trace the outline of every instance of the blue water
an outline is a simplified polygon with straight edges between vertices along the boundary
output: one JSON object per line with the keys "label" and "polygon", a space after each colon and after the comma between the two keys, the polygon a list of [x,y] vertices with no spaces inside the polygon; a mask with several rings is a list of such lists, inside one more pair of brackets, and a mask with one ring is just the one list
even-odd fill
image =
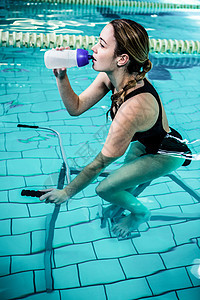
{"label": "blue water", "polygon": [[[46,289],[44,254],[45,246],[46,222],[55,207],[41,203],[35,198],[21,196],[21,189],[40,189],[44,187],[56,187],[62,162],[58,140],[55,134],[50,131],[18,128],[17,124],[25,124],[51,128],[60,132],[69,165],[72,169],[84,166],[101,150],[110,123],[106,123],[105,114],[110,104],[110,94],[80,117],[71,117],[66,111],[60,98],[52,71],[45,68],[43,60],[44,50],[29,48],[1,48],[0,53],[0,211],[0,299],[57,300],[131,300],[136,299],[177,300],[200,299],[200,276],[198,272],[200,256],[200,208],[199,199],[191,192],[200,194],[199,161],[194,161],[187,167],[181,167],[174,174],[191,189],[182,187],[169,177],[163,177],[154,181],[142,193],[139,198],[152,212],[152,219],[140,227],[134,238],[119,240],[112,235],[110,222],[105,228],[100,228],[100,220],[97,216],[99,204],[107,205],[95,193],[95,187],[102,177],[74,197],[67,207],[63,205],[56,221],[53,244],[52,266],[53,292],[47,294]],[[200,138],[200,106],[199,102],[200,90],[200,55],[168,55],[151,53],[153,68],[147,77],[157,89],[161,97],[167,113],[170,125],[175,128],[190,142]],[[15,5],[10,0],[10,11],[6,6],[1,19],[1,29],[10,31],[51,32],[66,34],[79,34],[98,35],[103,26],[117,15],[111,11],[104,13],[106,9],[97,9],[95,15],[90,13],[89,8],[85,11],[73,7],[70,12],[62,11],[64,6],[43,4],[34,6]],[[184,11],[156,15],[138,13],[133,16],[125,15],[143,24],[153,38],[199,39],[199,13]],[[76,93],[80,93],[90,84],[97,74],[90,65],[82,68],[70,68],[68,72],[71,84]],[[189,145],[195,154],[200,153],[200,142]],[[112,168],[118,167],[123,159],[122,157]]]}
{"label": "blue water", "polygon": [[[48,3],[34,3],[23,1],[8,1],[9,4],[3,12],[3,17],[0,23],[0,30],[30,32],[40,32],[45,33],[54,32],[57,34],[62,34],[91,35],[98,36],[103,26],[113,19],[120,18],[130,18],[142,24],[147,30],[150,38],[194,40],[199,40],[200,12],[195,10],[160,11],[156,9],[152,10],[142,11],[132,9],[125,11],[116,7],[98,7],[83,5],[76,5]],[[190,4],[196,3],[194,4],[200,3],[199,1],[189,1]],[[184,3],[184,1],[179,1],[179,3]]]}

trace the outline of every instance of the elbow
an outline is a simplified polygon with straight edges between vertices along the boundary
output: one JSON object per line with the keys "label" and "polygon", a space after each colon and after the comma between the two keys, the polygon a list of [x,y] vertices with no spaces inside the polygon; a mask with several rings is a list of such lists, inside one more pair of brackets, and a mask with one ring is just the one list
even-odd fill
{"label": "elbow", "polygon": [[69,112],[70,116],[76,117],[81,115],[83,113],[81,112],[76,111],[74,112]]}
{"label": "elbow", "polygon": [[79,104],[79,100],[78,99],[76,106],[72,109],[68,111],[71,117],[72,116],[76,117],[82,114],[81,110],[80,112]]}
{"label": "elbow", "polygon": [[82,114],[82,112],[77,108],[75,109],[68,110],[68,113],[71,115],[69,116],[76,117]]}
{"label": "elbow", "polygon": [[68,111],[69,115],[73,117],[79,116],[81,114],[79,112],[75,111],[72,112]]}

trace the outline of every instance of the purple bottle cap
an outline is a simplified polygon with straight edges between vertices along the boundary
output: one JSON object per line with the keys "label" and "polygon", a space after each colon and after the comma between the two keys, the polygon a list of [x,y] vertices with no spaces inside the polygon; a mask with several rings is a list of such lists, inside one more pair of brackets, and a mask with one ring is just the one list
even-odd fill
{"label": "purple bottle cap", "polygon": [[89,59],[91,59],[89,54],[87,50],[81,49],[77,49],[77,63],[78,67],[81,67],[86,65],[89,64]]}

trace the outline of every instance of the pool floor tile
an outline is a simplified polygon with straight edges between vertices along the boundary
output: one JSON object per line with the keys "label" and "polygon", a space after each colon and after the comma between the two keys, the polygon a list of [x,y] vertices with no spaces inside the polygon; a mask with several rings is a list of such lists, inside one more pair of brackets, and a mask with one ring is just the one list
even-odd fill
{"label": "pool floor tile", "polygon": [[0,298],[3,300],[17,298],[23,296],[25,296],[31,293],[34,293],[33,274],[33,272],[28,271],[30,272],[24,272],[3,277],[0,278],[0,286],[2,287],[0,293]]}
{"label": "pool floor tile", "polygon": [[67,300],[65,299],[76,300],[84,300],[88,299],[95,300],[105,300],[107,299],[105,294],[104,287],[99,285],[99,286],[86,287],[82,287],[75,289],[64,290],[60,292],[61,294],[61,300]]}
{"label": "pool floor tile", "polygon": [[17,188],[24,187],[25,181],[24,183],[24,178],[20,176],[8,176],[4,177],[0,177],[0,190],[4,191]]}
{"label": "pool floor tile", "polygon": [[45,228],[46,217],[45,216],[41,216],[43,217],[21,218],[13,219],[12,224],[12,233],[15,234],[21,234],[33,231],[42,230],[46,229]]}
{"label": "pool floor tile", "polygon": [[165,267],[159,255],[157,254],[146,254],[142,255],[133,255],[129,257],[119,259],[123,268],[127,278],[130,279],[128,278],[144,277],[165,269]]}
{"label": "pool floor tile", "polygon": [[199,202],[191,205],[184,206],[181,206],[181,211],[182,209],[183,213],[190,214],[195,214],[193,213],[200,214],[200,204]]}
{"label": "pool floor tile", "polygon": [[[52,101],[58,103],[60,103],[60,96],[58,91],[56,88],[50,91],[46,90],[48,91],[44,91],[44,93],[46,97],[45,97],[47,101]],[[51,82],[54,84],[54,81]]]}
{"label": "pool floor tile", "polygon": [[[36,118],[36,113],[28,113],[24,114],[20,113],[18,115],[19,123],[26,124],[30,124],[30,122],[35,122]],[[43,122],[48,120],[48,118],[47,113],[37,113],[37,121],[40,122],[38,121],[43,121]]]}
{"label": "pool floor tile", "polygon": [[72,264],[75,264],[96,259],[95,253],[91,243],[84,243],[86,244],[82,244],[68,245],[64,247],[57,249],[54,250],[54,256],[55,264],[57,268]]}
{"label": "pool floor tile", "polygon": [[41,99],[41,103],[37,103],[32,105],[31,110],[32,113],[36,113],[45,112],[46,114],[47,110],[49,112],[54,111],[58,111],[62,109],[61,104],[61,102],[55,102],[53,101],[47,102],[46,99]]}
{"label": "pool floor tile", "polygon": [[109,230],[108,232],[108,228],[101,229],[100,226],[100,220],[96,220],[83,224],[72,226],[71,229],[72,237],[75,243],[91,242],[97,240],[105,238],[110,237]]}
{"label": "pool floor tile", "polygon": [[73,241],[70,233],[70,229],[68,228],[59,228],[54,230],[53,245],[54,248],[57,248],[72,244],[73,244]]}
{"label": "pool floor tile", "polygon": [[60,297],[59,291],[54,291],[51,293],[45,293],[47,292],[36,294],[26,297],[26,300],[58,300],[62,299]]}
{"label": "pool floor tile", "polygon": [[0,203],[0,219],[18,218],[22,218],[29,217],[29,213],[26,205],[25,204],[9,203]]}
{"label": "pool floor tile", "polygon": [[128,240],[120,241],[120,244],[117,238],[107,238],[109,239],[105,239],[97,241],[96,241],[93,243],[96,254],[98,259],[105,259],[121,257],[125,256],[130,255],[136,254],[136,252],[131,241],[132,240]]}
{"label": "pool floor tile", "polygon": [[[180,223],[185,221],[186,219],[186,218],[184,219],[184,215],[181,210],[179,206],[171,206],[173,207],[168,207],[157,209],[151,211],[151,217],[148,223],[151,228],[168,225]],[[183,219],[179,218],[178,220],[178,217],[182,217]]]}
{"label": "pool floor tile", "polygon": [[39,230],[41,231],[36,231],[32,232],[32,237],[31,252],[33,253],[43,251],[44,253],[45,247],[45,239],[46,237],[45,230]]}
{"label": "pool floor tile", "polygon": [[78,287],[80,286],[77,268],[76,264],[72,266],[62,267],[61,268],[53,269],[54,287],[55,289],[72,288]]}
{"label": "pool floor tile", "polygon": [[[0,159],[8,159],[6,160],[13,159],[20,159],[21,157],[21,153],[16,151],[17,152],[5,151],[6,152],[0,151]],[[2,149],[1,147],[0,145],[0,149]]]}
{"label": "pool floor tile", "polygon": [[60,212],[56,221],[55,227],[57,228],[61,227],[77,225],[84,223],[89,221],[89,212],[87,208],[78,208],[80,209],[70,211]]}
{"label": "pool floor tile", "polygon": [[47,215],[52,213],[54,209],[54,206],[52,205],[48,205],[42,202],[37,199],[37,203],[35,200],[35,203],[31,204],[33,203],[28,204],[28,207],[30,212],[30,216],[32,217],[47,216]]}
{"label": "pool floor tile", "polygon": [[23,256],[13,256],[11,264],[11,273],[16,273],[20,272],[27,271],[35,270],[44,269],[44,253],[40,253],[36,254],[30,254]]}
{"label": "pool floor tile", "polygon": [[[39,189],[43,190],[44,188],[44,186],[52,186],[56,187],[57,186],[59,173],[58,174],[57,166],[55,166],[54,171],[53,173],[47,174],[46,175],[41,173],[42,174],[26,177],[25,179],[27,187],[24,189],[30,189],[34,190]],[[32,200],[34,203],[34,198]],[[37,197],[36,199],[35,197],[35,203],[36,201]],[[27,200],[28,202],[28,198],[26,198]]]}
{"label": "pool floor tile", "polygon": [[18,159],[8,160],[7,165],[8,171],[8,175],[29,176],[30,175],[37,175],[41,173],[41,163],[39,158],[29,159],[23,158],[25,159]]}
{"label": "pool floor tile", "polygon": [[37,293],[44,292],[46,293],[46,286],[45,275],[45,271],[43,270],[35,270],[34,273],[34,277],[35,289]]}
{"label": "pool floor tile", "polygon": [[31,240],[30,239],[30,234],[24,234],[20,235],[12,235],[0,237],[0,256],[13,255],[25,255],[30,253]]}
{"label": "pool floor tile", "polygon": [[21,103],[17,101],[13,101],[12,103],[7,103],[9,104],[3,105],[5,106],[5,110],[7,115],[13,114],[24,113],[29,113],[31,108],[31,105],[30,104],[28,105],[21,104]]}
{"label": "pool floor tile", "polygon": [[161,207],[164,207],[172,205],[181,205],[190,204],[194,203],[192,196],[187,193],[183,192],[170,193],[169,191],[169,194],[161,195],[157,195],[155,196],[156,200],[160,203]]}
{"label": "pool floor tile", "polygon": [[144,297],[151,296],[152,296],[152,293],[144,277],[140,279],[131,279],[112,284],[106,285],[106,290],[108,297],[109,300],[137,300]]}
{"label": "pool floor tile", "polygon": [[185,268],[176,268],[178,269],[166,270],[159,273],[148,277],[147,279],[152,291],[154,295],[157,295],[166,292],[180,289],[185,288],[192,287],[192,285]]}
{"label": "pool floor tile", "polygon": [[18,120],[18,115],[17,114],[7,115],[4,114],[3,116],[0,116],[0,122],[7,122],[16,123],[20,120]]}
{"label": "pool floor tile", "polygon": [[146,196],[147,195],[155,195],[153,196],[160,195],[167,195],[165,194],[169,195],[170,191],[167,185],[165,184],[167,183],[162,183],[158,184],[152,184],[148,187],[146,188],[142,194],[142,195]]}
{"label": "pool floor tile", "polygon": [[[5,203],[8,202],[8,191],[0,191],[0,203],[3,202]],[[1,179],[0,177],[0,181],[1,183]]]}
{"label": "pool floor tile", "polygon": [[[84,194],[87,200],[87,197],[92,197],[96,194],[95,190],[97,186],[97,182],[93,183],[91,183],[88,187],[83,190]],[[100,199],[99,197],[99,201],[100,203]],[[84,202],[84,199],[83,200]]]}
{"label": "pool floor tile", "polygon": [[[44,158],[42,159],[41,160],[41,166],[40,173],[46,174],[50,174],[60,172],[60,170],[62,166],[62,161],[60,159],[56,159],[52,158],[53,159],[48,158]],[[39,175],[37,174],[36,174],[34,175]]]}
{"label": "pool floor tile", "polygon": [[97,196],[90,197],[86,197],[82,196],[82,199],[79,199],[75,200],[75,199],[68,205],[69,209],[69,210],[74,209],[80,208],[83,207],[88,207],[90,212],[90,218],[91,220],[96,218],[97,212],[98,212],[98,208],[97,208],[100,203],[101,205],[101,199]]}
{"label": "pool floor tile", "polygon": [[109,283],[117,281],[124,280],[125,276],[120,265],[119,261],[116,259],[112,259],[108,260],[96,260],[79,264],[78,266],[79,270],[81,284],[82,286],[87,285],[93,285]]}
{"label": "pool floor tile", "polygon": [[[57,121],[65,119],[69,117],[69,115],[65,109],[59,109],[61,110],[51,111],[50,111],[46,113],[46,117],[48,116],[47,122],[48,121],[55,121],[55,120]],[[43,119],[43,121],[41,118],[36,121],[43,122],[47,119]]]}
{"label": "pool floor tile", "polygon": [[2,276],[9,275],[10,273],[10,265],[11,261],[10,257],[0,257],[0,276]]}
{"label": "pool floor tile", "polygon": [[11,220],[9,219],[5,220],[0,220],[0,236],[10,235],[11,233]]}
{"label": "pool floor tile", "polygon": [[70,116],[70,119],[68,114],[64,119],[65,119],[65,124],[68,125],[85,126],[89,126],[93,125],[92,122],[91,118],[78,117],[80,118],[75,117],[71,118]]}
{"label": "pool floor tile", "polygon": [[198,287],[194,288],[190,289],[190,288],[178,291],[177,290],[177,294],[179,298],[179,300],[186,300],[190,299],[195,300],[199,300],[200,296],[200,287]]}
{"label": "pool floor tile", "polygon": [[5,144],[5,140],[3,134],[1,134],[0,137],[0,147],[1,153],[4,151],[6,151]]}
{"label": "pool floor tile", "polygon": [[163,295],[159,296],[155,296],[148,298],[143,298],[143,300],[151,300],[149,299],[158,300],[178,300],[178,299],[175,292],[171,292],[167,293]]}
{"label": "pool floor tile", "polygon": [[164,227],[155,228],[151,228],[151,229],[145,232],[142,232],[141,237],[134,238],[133,242],[135,247],[140,254],[160,252],[164,252],[174,247],[175,245],[172,232],[170,228],[168,226],[164,226]]}
{"label": "pool floor tile", "polygon": [[0,162],[0,176],[6,176],[7,174],[7,165],[6,167],[7,164],[5,160],[1,161]]}
{"label": "pool floor tile", "polygon": [[185,243],[189,243],[191,238],[193,238],[200,237],[199,227],[200,225],[200,220],[190,220],[181,224],[172,225],[172,228],[177,245],[183,244]]}
{"label": "pool floor tile", "polygon": [[[17,94],[10,94],[12,95],[2,94],[4,95],[0,95],[0,102],[1,104],[5,103],[9,103],[18,99],[19,95]],[[1,87],[0,91],[1,90],[2,93],[3,88]]]}
{"label": "pool floor tile", "polygon": [[161,252],[161,256],[163,260],[166,267],[167,268],[172,268],[191,265],[196,258],[200,258],[200,251],[199,247],[195,244],[184,244],[186,245],[179,246],[175,248],[172,252],[162,253]]}
{"label": "pool floor tile", "polygon": [[31,158],[31,159],[40,157],[41,158],[47,158],[45,159],[51,158],[55,158],[53,159],[59,158],[57,153],[55,149],[55,148],[51,147],[53,148],[47,148],[32,150],[23,151],[23,158]]}
{"label": "pool floor tile", "polygon": [[171,182],[167,182],[167,187],[168,185],[169,190],[171,193],[182,192],[183,190],[180,186],[173,181],[169,181]]}

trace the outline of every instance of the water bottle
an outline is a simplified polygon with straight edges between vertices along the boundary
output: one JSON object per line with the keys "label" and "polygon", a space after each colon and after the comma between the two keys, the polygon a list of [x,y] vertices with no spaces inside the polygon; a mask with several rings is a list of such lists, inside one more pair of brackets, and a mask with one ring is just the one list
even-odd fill
{"label": "water bottle", "polygon": [[67,68],[68,68],[76,66],[80,67],[84,66],[88,64],[90,59],[93,59],[92,55],[89,55],[88,51],[83,49],[69,50],[58,50],[52,49],[47,51],[46,50],[44,57],[45,65],[48,69]]}

